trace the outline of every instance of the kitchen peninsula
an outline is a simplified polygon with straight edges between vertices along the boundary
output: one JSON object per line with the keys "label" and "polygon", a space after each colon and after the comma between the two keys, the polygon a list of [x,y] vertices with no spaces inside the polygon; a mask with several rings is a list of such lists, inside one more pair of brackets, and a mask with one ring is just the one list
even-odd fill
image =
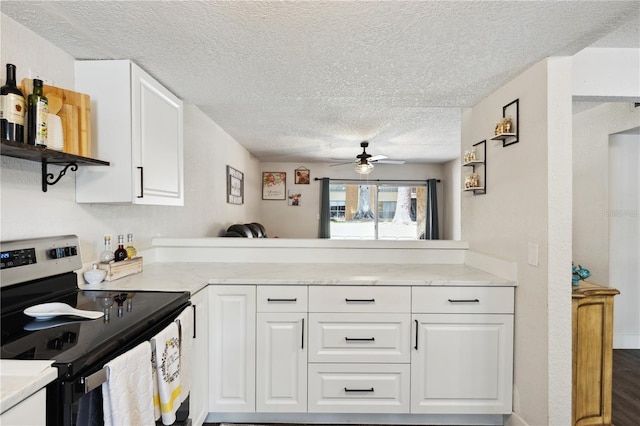
{"label": "kitchen peninsula", "polygon": [[466,243],[457,241],[362,241],[208,238],[157,238],[145,253],[144,272],[101,284],[98,288],[116,291],[153,290],[190,291],[200,320],[193,364],[192,415],[195,424],[207,422],[358,422],[389,424],[501,424],[512,409],[513,331],[515,268],[511,263],[469,251]]}

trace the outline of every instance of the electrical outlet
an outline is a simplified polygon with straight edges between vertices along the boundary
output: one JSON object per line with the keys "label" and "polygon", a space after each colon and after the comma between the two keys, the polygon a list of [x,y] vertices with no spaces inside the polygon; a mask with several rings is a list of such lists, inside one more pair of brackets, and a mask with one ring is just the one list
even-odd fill
{"label": "electrical outlet", "polygon": [[528,245],[528,264],[532,266],[538,267],[539,265],[539,250],[538,244],[529,242]]}
{"label": "electrical outlet", "polygon": [[29,69],[29,78],[32,79],[37,79],[42,80],[44,84],[51,86],[53,85],[53,80],[49,79],[46,77],[41,73],[32,69]]}

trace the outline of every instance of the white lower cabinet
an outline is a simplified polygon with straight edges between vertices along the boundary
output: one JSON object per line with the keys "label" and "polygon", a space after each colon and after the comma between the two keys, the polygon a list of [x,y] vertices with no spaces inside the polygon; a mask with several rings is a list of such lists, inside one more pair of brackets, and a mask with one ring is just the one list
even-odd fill
{"label": "white lower cabinet", "polygon": [[513,351],[513,288],[434,287],[413,288],[413,309],[435,311],[442,313],[414,313],[412,317],[414,337],[411,361],[412,380],[411,389],[411,413],[451,414],[510,414],[512,409]]}
{"label": "white lower cabinet", "polygon": [[256,373],[256,412],[307,412],[307,350],[306,313],[257,313],[257,346]]}
{"label": "white lower cabinet", "polygon": [[256,318],[256,286],[231,285],[229,286],[212,286],[209,293],[210,323],[210,388],[209,392],[210,398],[209,411],[230,412],[255,412],[255,371],[256,365],[255,340]]}
{"label": "white lower cabinet", "polygon": [[315,363],[309,365],[309,412],[340,413],[408,413],[410,402],[409,398],[410,386],[410,364],[333,364]]}
{"label": "white lower cabinet", "polygon": [[13,426],[31,426],[46,425],[46,390],[43,388],[21,402],[1,414],[0,415],[0,425]]}
{"label": "white lower cabinet", "polygon": [[189,401],[190,405],[189,410],[190,416],[194,425],[202,425],[209,411],[208,406],[209,380],[209,359],[207,355],[209,351],[208,286],[191,296],[191,301],[195,314],[195,328],[194,332],[195,336],[191,352],[191,388]]}
{"label": "white lower cabinet", "polygon": [[492,421],[511,412],[513,369],[513,287],[449,286],[238,286],[213,286],[210,292],[210,411],[233,413],[255,412],[251,419],[260,419],[260,413],[294,413],[343,414],[414,414],[422,422],[449,416],[462,424],[480,419]]}

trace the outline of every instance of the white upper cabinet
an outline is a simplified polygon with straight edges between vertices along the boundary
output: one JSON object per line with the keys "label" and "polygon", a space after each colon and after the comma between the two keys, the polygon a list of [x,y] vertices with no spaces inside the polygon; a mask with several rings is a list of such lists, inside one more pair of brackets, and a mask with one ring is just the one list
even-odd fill
{"label": "white upper cabinet", "polygon": [[76,91],[89,94],[91,99],[92,156],[111,162],[109,167],[79,169],[76,178],[76,203],[125,203],[159,205],[184,205],[183,159],[183,105],[181,100],[171,93],[152,77],[135,64],[127,60],[107,60],[103,61],[76,61]]}

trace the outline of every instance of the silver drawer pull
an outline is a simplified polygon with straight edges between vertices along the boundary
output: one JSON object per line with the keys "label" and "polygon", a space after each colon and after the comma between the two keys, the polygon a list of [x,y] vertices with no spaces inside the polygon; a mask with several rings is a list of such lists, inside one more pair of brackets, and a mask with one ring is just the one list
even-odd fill
{"label": "silver drawer pull", "polygon": [[297,300],[297,298],[267,298],[267,301],[270,302],[296,302]]}
{"label": "silver drawer pull", "polygon": [[369,389],[351,389],[344,387],[345,392],[374,392],[374,388],[372,387]]}
{"label": "silver drawer pull", "polygon": [[353,299],[345,298],[345,300],[348,304],[349,302],[366,303],[375,303],[375,299],[374,298],[370,299]]}
{"label": "silver drawer pull", "polygon": [[375,341],[375,339],[374,337],[368,338],[355,338],[345,337],[345,340],[348,341]]}
{"label": "silver drawer pull", "polygon": [[449,299],[447,300],[451,303],[478,303],[480,302],[479,299]]}

